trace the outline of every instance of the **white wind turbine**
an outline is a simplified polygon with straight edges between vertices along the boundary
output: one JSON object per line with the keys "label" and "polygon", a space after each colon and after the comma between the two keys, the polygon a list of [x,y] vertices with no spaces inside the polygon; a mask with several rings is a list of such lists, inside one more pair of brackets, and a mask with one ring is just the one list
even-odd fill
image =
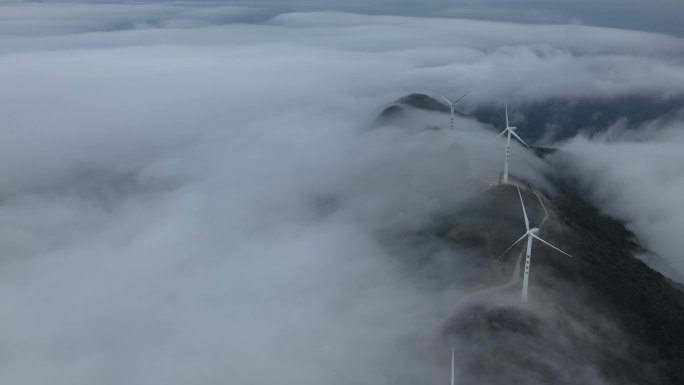
{"label": "white wind turbine", "polygon": [[524,275],[521,299],[523,303],[527,301],[529,275],[531,260],[531,251],[533,238],[572,258],[572,256],[549,243],[544,240],[537,235],[539,228],[534,228],[530,229],[529,222],[519,187],[517,187],[523,211],[526,229],[526,233],[524,234],[501,254],[503,255],[519,242],[527,236],[527,242],[526,257],[524,271]]}
{"label": "white wind turbine", "polygon": [[455,385],[455,359],[454,357],[455,353],[453,348],[452,347],[451,366],[451,385]]}
{"label": "white wind turbine", "polygon": [[450,107],[450,126],[452,130],[454,129],[454,125],[455,109],[456,104],[460,102],[466,96],[472,91],[470,89],[469,91],[455,101],[453,102],[449,99],[442,95],[440,95],[441,98],[445,100]]}
{"label": "white wind turbine", "polygon": [[507,101],[505,101],[506,124],[506,128],[496,137],[502,136],[505,133],[507,133],[507,140],[506,147],[505,162],[503,178],[503,182],[504,184],[508,183],[508,177],[509,161],[510,153],[511,135],[518,139],[522,144],[529,148],[529,146],[515,133],[516,127],[510,127],[509,122],[507,108]]}

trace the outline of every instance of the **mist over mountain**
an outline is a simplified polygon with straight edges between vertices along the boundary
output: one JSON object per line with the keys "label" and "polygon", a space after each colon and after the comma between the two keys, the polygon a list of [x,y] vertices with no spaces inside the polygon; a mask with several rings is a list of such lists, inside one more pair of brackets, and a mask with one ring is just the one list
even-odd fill
{"label": "mist over mountain", "polygon": [[[590,137],[613,134],[616,129],[623,131],[639,131],[646,125],[656,122],[681,122],[684,118],[684,95],[668,96],[657,98],[636,94],[607,98],[553,99],[516,106],[515,119],[526,127],[526,135],[531,141],[551,143],[569,139],[579,135]],[[473,111],[473,115],[481,122],[500,126],[500,106],[498,105],[480,106]]]}
{"label": "mist over mountain", "polygon": [[[310,5],[292,2],[160,3],[0,3],[0,229],[0,303],[7,312],[0,320],[0,382],[15,384],[213,384],[217,383],[344,384],[349,383],[404,384],[449,382],[450,350],[455,349],[457,384],[630,384],[681,384],[684,355],[682,276],[684,170],[681,166],[684,41],[675,35],[605,27],[609,21],[580,25],[577,12],[537,12],[519,5],[460,8],[434,2],[422,13],[412,1],[392,9],[383,0],[360,5]],[[520,304],[520,246],[500,255],[525,229],[515,186],[519,186],[531,219],[543,237],[574,256],[570,259],[535,242],[528,305]],[[511,185],[499,185],[505,141],[495,137],[504,127],[504,99],[508,100],[511,123],[533,150],[514,142],[511,149]],[[439,96],[457,97],[473,90],[457,107],[454,131],[449,129],[449,111]],[[648,24],[660,11],[633,22],[624,19],[619,26]]]}

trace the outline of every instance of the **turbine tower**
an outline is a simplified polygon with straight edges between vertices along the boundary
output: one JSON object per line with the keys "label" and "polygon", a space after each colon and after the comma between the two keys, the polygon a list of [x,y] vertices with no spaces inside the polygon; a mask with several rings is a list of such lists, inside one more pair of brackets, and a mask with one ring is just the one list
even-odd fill
{"label": "turbine tower", "polygon": [[572,256],[549,243],[541,238],[537,234],[540,229],[536,228],[529,229],[529,223],[521,193],[519,187],[516,186],[520,199],[522,207],[526,229],[526,233],[524,234],[501,254],[501,257],[520,241],[527,237],[526,260],[525,258],[524,277],[521,298],[522,302],[527,302],[528,290],[529,274],[531,261],[531,251],[533,238],[572,258]]}
{"label": "turbine tower", "polygon": [[455,353],[453,348],[452,347],[451,364],[451,385],[455,385]]}
{"label": "turbine tower", "polygon": [[511,135],[512,135],[517,139],[524,145],[529,148],[529,146],[515,133],[516,127],[510,127],[509,122],[507,108],[507,101],[505,101],[506,126],[506,127],[497,137],[501,136],[505,133],[507,134],[507,138],[506,149],[504,170],[503,179],[503,183],[506,184],[508,183],[508,174],[510,153]]}
{"label": "turbine tower", "polygon": [[469,91],[455,101],[453,102],[449,99],[442,95],[440,95],[441,98],[445,100],[450,107],[450,127],[452,131],[454,128],[455,106],[458,103],[466,96],[472,91],[470,89]]}

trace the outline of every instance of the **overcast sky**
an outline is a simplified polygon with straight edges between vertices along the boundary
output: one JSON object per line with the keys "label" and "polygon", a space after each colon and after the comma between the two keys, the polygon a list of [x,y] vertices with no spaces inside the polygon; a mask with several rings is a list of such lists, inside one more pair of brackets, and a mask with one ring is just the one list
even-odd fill
{"label": "overcast sky", "polygon": [[[459,282],[438,289],[403,271],[382,239],[425,227],[432,216],[451,210],[474,192],[466,189],[472,177],[498,174],[502,155],[493,135],[471,120],[459,119],[457,132],[393,128],[366,130],[378,113],[396,98],[418,91],[455,95],[475,87],[461,108],[501,102],[508,95],[514,117],[515,104],[552,98],[611,97],[638,94],[657,99],[684,94],[683,40],[669,35],[579,25],[612,23],[583,20],[581,11],[563,11],[553,25],[438,18],[363,15],[339,12],[299,12],[322,6],[283,3],[245,4],[5,4],[0,7],[0,124],[0,306],[8,310],[0,320],[0,382],[10,384],[249,384],[438,383],[448,378],[448,348],[437,346],[432,334],[449,315],[444,304],[460,296]],[[573,162],[568,169],[578,172],[588,195],[605,211],[627,221],[643,242],[681,269],[682,241],[677,232],[684,217],[681,201],[682,164],[670,141],[681,137],[681,121],[652,122],[642,136],[627,136],[616,126],[606,138],[577,138],[563,147],[587,162]],[[469,7],[472,17],[532,21],[536,12],[559,12],[563,3],[553,2],[505,11]],[[513,173],[544,186],[545,164],[515,146]],[[357,8],[367,13],[406,14],[425,11],[412,1],[393,8],[382,2],[365,2]],[[424,14],[463,16],[455,3],[433,3]],[[628,2],[627,10],[649,31],[659,25]],[[446,115],[423,114],[421,125],[448,125]],[[469,253],[452,251],[444,259],[468,267]],[[638,168],[623,159],[635,147],[644,149]],[[644,194],[663,198],[639,205]],[[327,2],[325,8],[350,9]],[[673,218],[659,221],[664,210]]]}

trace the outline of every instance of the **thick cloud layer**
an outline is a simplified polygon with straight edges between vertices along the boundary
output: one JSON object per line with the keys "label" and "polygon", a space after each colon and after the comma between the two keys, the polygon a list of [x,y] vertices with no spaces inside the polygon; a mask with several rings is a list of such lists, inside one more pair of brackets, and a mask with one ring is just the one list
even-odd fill
{"label": "thick cloud layer", "polygon": [[[542,24],[578,24],[642,30],[684,36],[681,17],[684,12],[684,4],[678,0],[658,0],[646,3],[638,0],[544,0],[540,1],[518,0],[480,0],[476,2],[469,0],[367,0],[361,1],[349,0],[345,1],[335,0],[216,0],[201,2],[206,7],[248,7],[254,10],[258,9],[257,15],[241,15],[242,20],[262,19],[258,14],[264,13],[268,15],[296,11],[322,11],[335,10],[347,12],[380,15],[399,15],[408,16],[451,17]],[[200,21],[193,14],[186,18],[170,17],[175,12],[185,13],[181,8],[188,8],[187,3],[164,0],[151,0],[144,3],[148,6],[156,4],[171,4],[173,11],[168,7],[160,7],[160,14],[137,14],[149,20],[156,21],[169,18],[175,21],[183,20],[183,26],[189,21],[194,24]],[[111,3],[131,3],[126,1],[98,0],[80,1],[79,8],[83,8],[83,4],[103,5],[108,8]],[[224,11],[208,13],[203,12],[205,17],[213,22],[225,22]],[[0,0],[0,4],[22,4],[21,0]],[[71,3],[71,0],[54,0],[49,3]],[[235,16],[234,11],[227,11],[230,19]],[[109,10],[116,14],[122,7]],[[26,0],[40,4],[40,0]],[[68,26],[55,24],[56,28]],[[137,9],[144,10],[145,6]]]}
{"label": "thick cloud layer", "polygon": [[[43,384],[145,384],[280,383],[284,384],[437,382],[446,378],[446,367],[432,353],[449,347],[434,347],[431,334],[448,315],[443,303],[458,298],[458,285],[435,292],[404,272],[378,237],[423,228],[433,215],[448,211],[471,193],[470,178],[498,173],[502,150],[476,122],[459,119],[460,132],[366,128],[385,104],[413,90],[454,94],[474,88],[463,107],[510,98],[511,102],[575,95],[604,97],[637,92],[660,96],[681,92],[681,40],[661,35],[574,26],[531,26],[460,20],[360,16],[340,13],[289,13],[258,25],[214,21],[215,11],[187,6],[57,6],[36,4],[3,13],[4,38],[0,42],[0,193],[0,241],[3,245],[0,303],[8,312],[0,323],[0,340],[6,354],[0,365],[2,383]],[[516,150],[513,172],[526,178],[539,178],[540,160]],[[425,114],[425,125],[447,125],[445,115]],[[30,14],[41,30],[27,29],[20,21]],[[242,15],[245,9],[220,8],[221,16]]]}
{"label": "thick cloud layer", "polygon": [[644,245],[664,258],[666,263],[647,257],[646,261],[665,274],[680,281],[684,273],[684,243],[681,238],[681,230],[684,225],[684,208],[681,201],[684,194],[684,154],[681,149],[684,144],[684,123],[666,123],[654,122],[640,131],[623,133],[617,126],[611,134],[589,140],[585,138],[577,138],[565,144],[563,149],[573,155],[569,159],[561,155],[559,160],[572,170],[582,184],[582,190],[590,194],[590,198],[607,213],[622,220],[637,234]]}

